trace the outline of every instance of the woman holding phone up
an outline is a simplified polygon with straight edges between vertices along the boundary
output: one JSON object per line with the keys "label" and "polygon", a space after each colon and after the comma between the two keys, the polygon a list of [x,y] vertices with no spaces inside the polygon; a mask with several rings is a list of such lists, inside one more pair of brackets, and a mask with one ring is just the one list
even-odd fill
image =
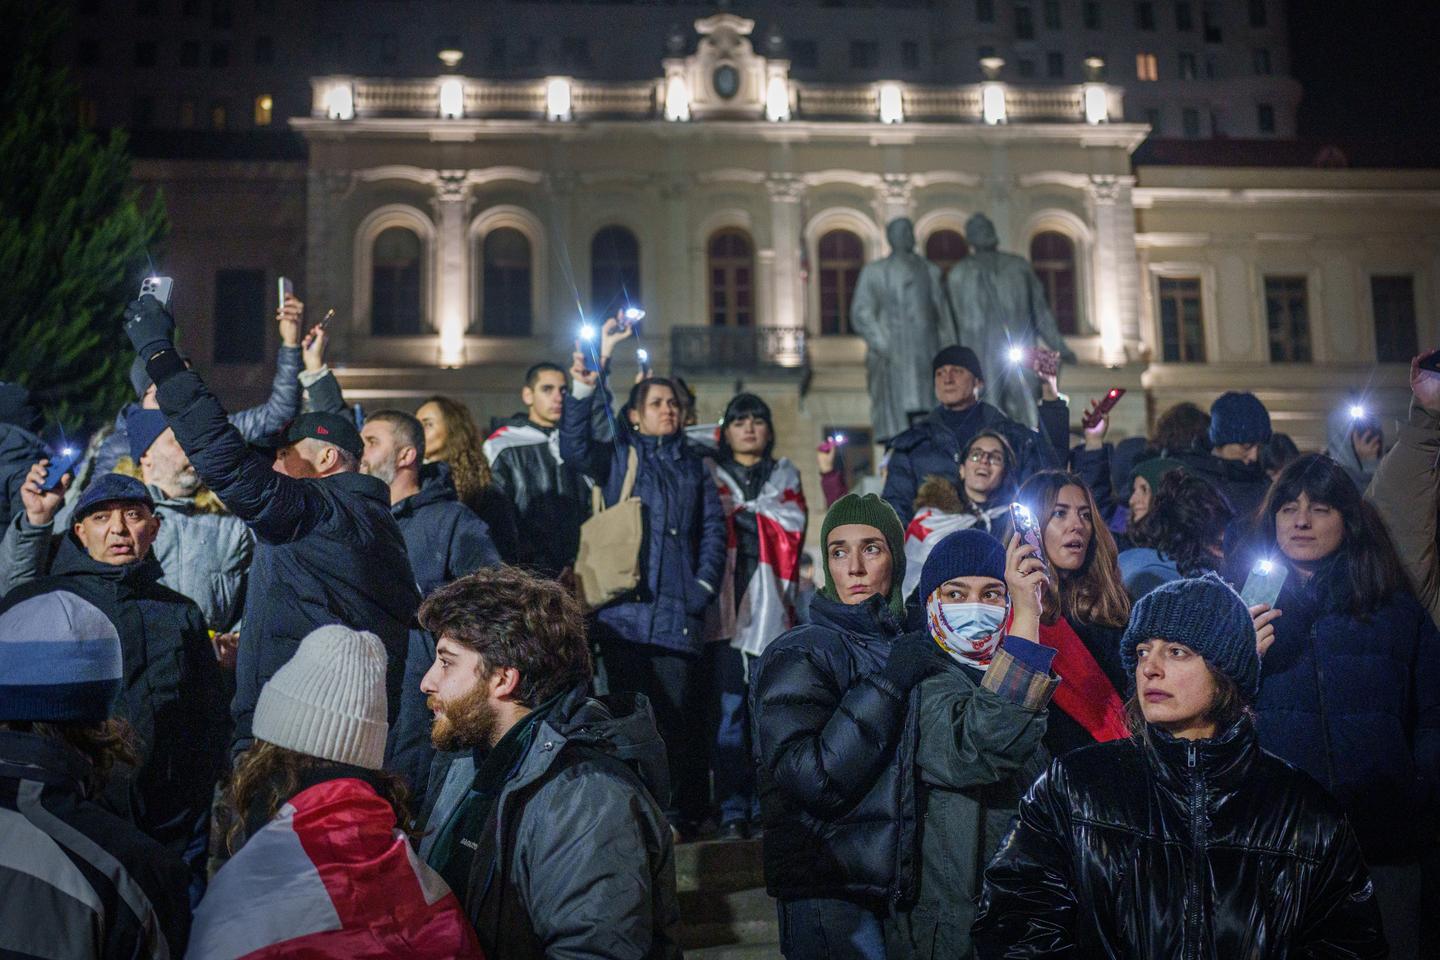
{"label": "woman holding phone up", "polygon": [[1421,885],[1419,861],[1434,842],[1440,793],[1440,634],[1407,585],[1387,531],[1341,467],[1323,455],[1311,455],[1295,460],[1277,477],[1258,520],[1259,551],[1245,551],[1246,562],[1262,558],[1283,563],[1290,573],[1275,605],[1274,639],[1264,651],[1264,670],[1257,705],[1261,745],[1310,774],[1338,798],[1354,827],[1373,876],[1394,957],[1417,956]]}

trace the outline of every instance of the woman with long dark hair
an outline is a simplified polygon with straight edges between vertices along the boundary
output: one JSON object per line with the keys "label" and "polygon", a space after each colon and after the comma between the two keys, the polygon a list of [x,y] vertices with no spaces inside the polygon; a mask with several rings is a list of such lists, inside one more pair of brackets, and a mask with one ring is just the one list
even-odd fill
{"label": "woman with long dark hair", "polygon": [[1043,558],[1050,567],[1044,590],[1040,642],[1059,651],[1054,666],[1062,681],[1050,706],[1046,745],[1056,756],[1081,745],[1126,736],[1120,691],[1125,689],[1127,675],[1120,662],[1118,642],[1129,617],[1130,604],[1117,563],[1117,549],[1112,535],[1103,523],[1094,497],[1079,475],[1063,471],[1044,471],[1033,476],[1019,489],[1018,498],[1031,512],[1040,528]]}
{"label": "woman with long dark hair", "polygon": [[648,376],[635,383],[616,421],[613,437],[593,432],[592,407],[597,401],[608,406],[609,394],[578,348],[572,357],[572,395],[563,408],[560,452],[566,462],[577,464],[601,489],[606,506],[618,503],[624,495],[638,497],[644,506],[644,526],[639,551],[640,577],[636,588],[598,608],[592,633],[598,640],[611,691],[644,694],[654,707],[657,727],[667,747],[674,802],[658,797],[681,837],[694,832],[707,812],[704,686],[700,660],[704,645],[703,616],[719,590],[726,560],[726,520],[715,483],[700,455],[684,440],[679,394],[670,379]]}
{"label": "woman with long dark hair", "polygon": [[1118,554],[1118,563],[1128,594],[1135,601],[1161,583],[1220,569],[1223,561],[1222,545],[1226,528],[1234,516],[1226,500],[1212,484],[1202,478],[1177,469],[1165,474],[1146,512],[1130,531],[1135,546]]}
{"label": "woman with long dark hair", "polygon": [[414,414],[424,429],[426,466],[422,473],[422,483],[452,483],[459,500],[473,510],[489,527],[490,536],[503,560],[513,563],[518,554],[518,534],[514,505],[493,482],[491,471],[482,446],[484,439],[467,407],[453,398],[434,394]]}
{"label": "woman with long dark hair", "polygon": [[1241,958],[1275,960],[1303,957],[1379,958],[1388,956],[1375,897],[1358,844],[1338,805],[1314,780],[1261,749],[1248,707],[1260,683],[1254,622],[1237,594],[1213,574],[1164,584],[1137,603],[1120,649],[1135,689],[1126,707],[1134,736],[1072,752],[1053,761],[1022,802],[1016,823],[987,869],[973,933],[977,957],[1013,960],[1061,956],[1120,958]]}
{"label": "woman with long dark hair", "polygon": [[1275,605],[1274,640],[1264,655],[1265,667],[1257,705],[1261,744],[1315,778],[1339,799],[1356,831],[1375,880],[1387,934],[1397,957],[1416,955],[1420,907],[1420,858],[1434,841],[1440,783],[1440,634],[1407,585],[1387,531],[1341,467],[1324,455],[1309,455],[1292,462],[1278,477],[1258,517],[1258,549],[1244,556],[1242,568],[1263,557],[1284,565],[1290,574]]}

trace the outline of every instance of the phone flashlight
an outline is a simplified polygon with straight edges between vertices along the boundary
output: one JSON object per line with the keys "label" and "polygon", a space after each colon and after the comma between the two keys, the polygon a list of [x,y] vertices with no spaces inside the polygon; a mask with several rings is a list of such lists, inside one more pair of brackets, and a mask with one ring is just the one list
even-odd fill
{"label": "phone flashlight", "polygon": [[595,334],[595,328],[590,323],[582,323],[579,332],[580,339],[589,342],[594,340]]}
{"label": "phone flashlight", "polygon": [[1020,347],[1011,347],[1008,352],[1008,357],[1011,363],[1019,364],[1024,360],[1024,350]]}
{"label": "phone flashlight", "polygon": [[631,323],[642,320],[646,317],[646,310],[636,307],[629,307],[624,310],[622,315],[624,320]]}
{"label": "phone flashlight", "polygon": [[837,445],[843,445],[846,441],[846,436],[842,433],[836,433],[830,437],[831,442]]}
{"label": "phone flashlight", "polygon": [[1273,572],[1274,566],[1273,562],[1267,559],[1260,559],[1255,566],[1255,571],[1263,575],[1268,575]]}
{"label": "phone flashlight", "polygon": [[637,359],[642,366],[648,366],[649,362],[649,358],[648,351],[642,348],[636,350]]}
{"label": "phone flashlight", "polygon": [[1367,412],[1365,407],[1359,404],[1352,404],[1349,408],[1349,415],[1352,420],[1361,420],[1366,418]]}

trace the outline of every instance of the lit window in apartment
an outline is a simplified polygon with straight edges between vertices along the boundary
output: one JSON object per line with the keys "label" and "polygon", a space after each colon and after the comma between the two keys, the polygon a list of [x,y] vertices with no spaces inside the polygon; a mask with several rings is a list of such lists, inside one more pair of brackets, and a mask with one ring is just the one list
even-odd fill
{"label": "lit window in apartment", "polygon": [[1158,81],[1158,59],[1156,54],[1143,52],[1136,55],[1136,76],[1139,81]]}
{"label": "lit window in apartment", "polygon": [[1256,75],[1265,76],[1271,75],[1273,71],[1271,56],[1269,49],[1265,48],[1255,48],[1252,53],[1254,72]]}
{"label": "lit window in apartment", "polygon": [[1257,125],[1260,133],[1273,134],[1276,130],[1275,111],[1271,104],[1261,104],[1257,105]]}
{"label": "lit window in apartment", "polygon": [[225,130],[228,120],[228,106],[226,102],[222,100],[213,101],[210,111],[211,127],[216,130]]}
{"label": "lit window in apartment", "polygon": [[1183,108],[1182,113],[1182,132],[1185,137],[1194,139],[1201,136],[1200,114],[1197,108]]}
{"label": "lit window in apartment", "polygon": [[273,115],[273,98],[269,93],[256,96],[254,103],[254,126],[268,126],[272,123]]}

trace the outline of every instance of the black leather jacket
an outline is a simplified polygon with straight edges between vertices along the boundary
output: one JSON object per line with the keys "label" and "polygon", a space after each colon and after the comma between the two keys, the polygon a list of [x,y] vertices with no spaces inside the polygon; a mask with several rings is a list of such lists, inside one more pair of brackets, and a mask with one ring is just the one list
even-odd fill
{"label": "black leather jacket", "polygon": [[[544,576],[554,577],[574,562],[578,548],[580,527],[590,514],[590,491],[578,464],[557,462],[551,447],[544,442],[506,448],[492,459],[490,465],[496,488],[514,503],[518,536],[517,553],[512,562],[533,568]],[[535,426],[520,414],[501,425],[507,427]],[[543,429],[547,435],[558,428]]]}
{"label": "black leather jacket", "polygon": [[977,958],[1085,957],[1211,960],[1316,957],[1387,957],[1374,892],[1357,843],[1337,804],[1312,778],[1260,749],[1251,721],[1241,719],[1220,737],[1201,741],[1178,740],[1152,728],[1149,746],[1130,739],[1085,747],[1054,761],[1023,801],[1018,820],[988,868],[973,934]]}

